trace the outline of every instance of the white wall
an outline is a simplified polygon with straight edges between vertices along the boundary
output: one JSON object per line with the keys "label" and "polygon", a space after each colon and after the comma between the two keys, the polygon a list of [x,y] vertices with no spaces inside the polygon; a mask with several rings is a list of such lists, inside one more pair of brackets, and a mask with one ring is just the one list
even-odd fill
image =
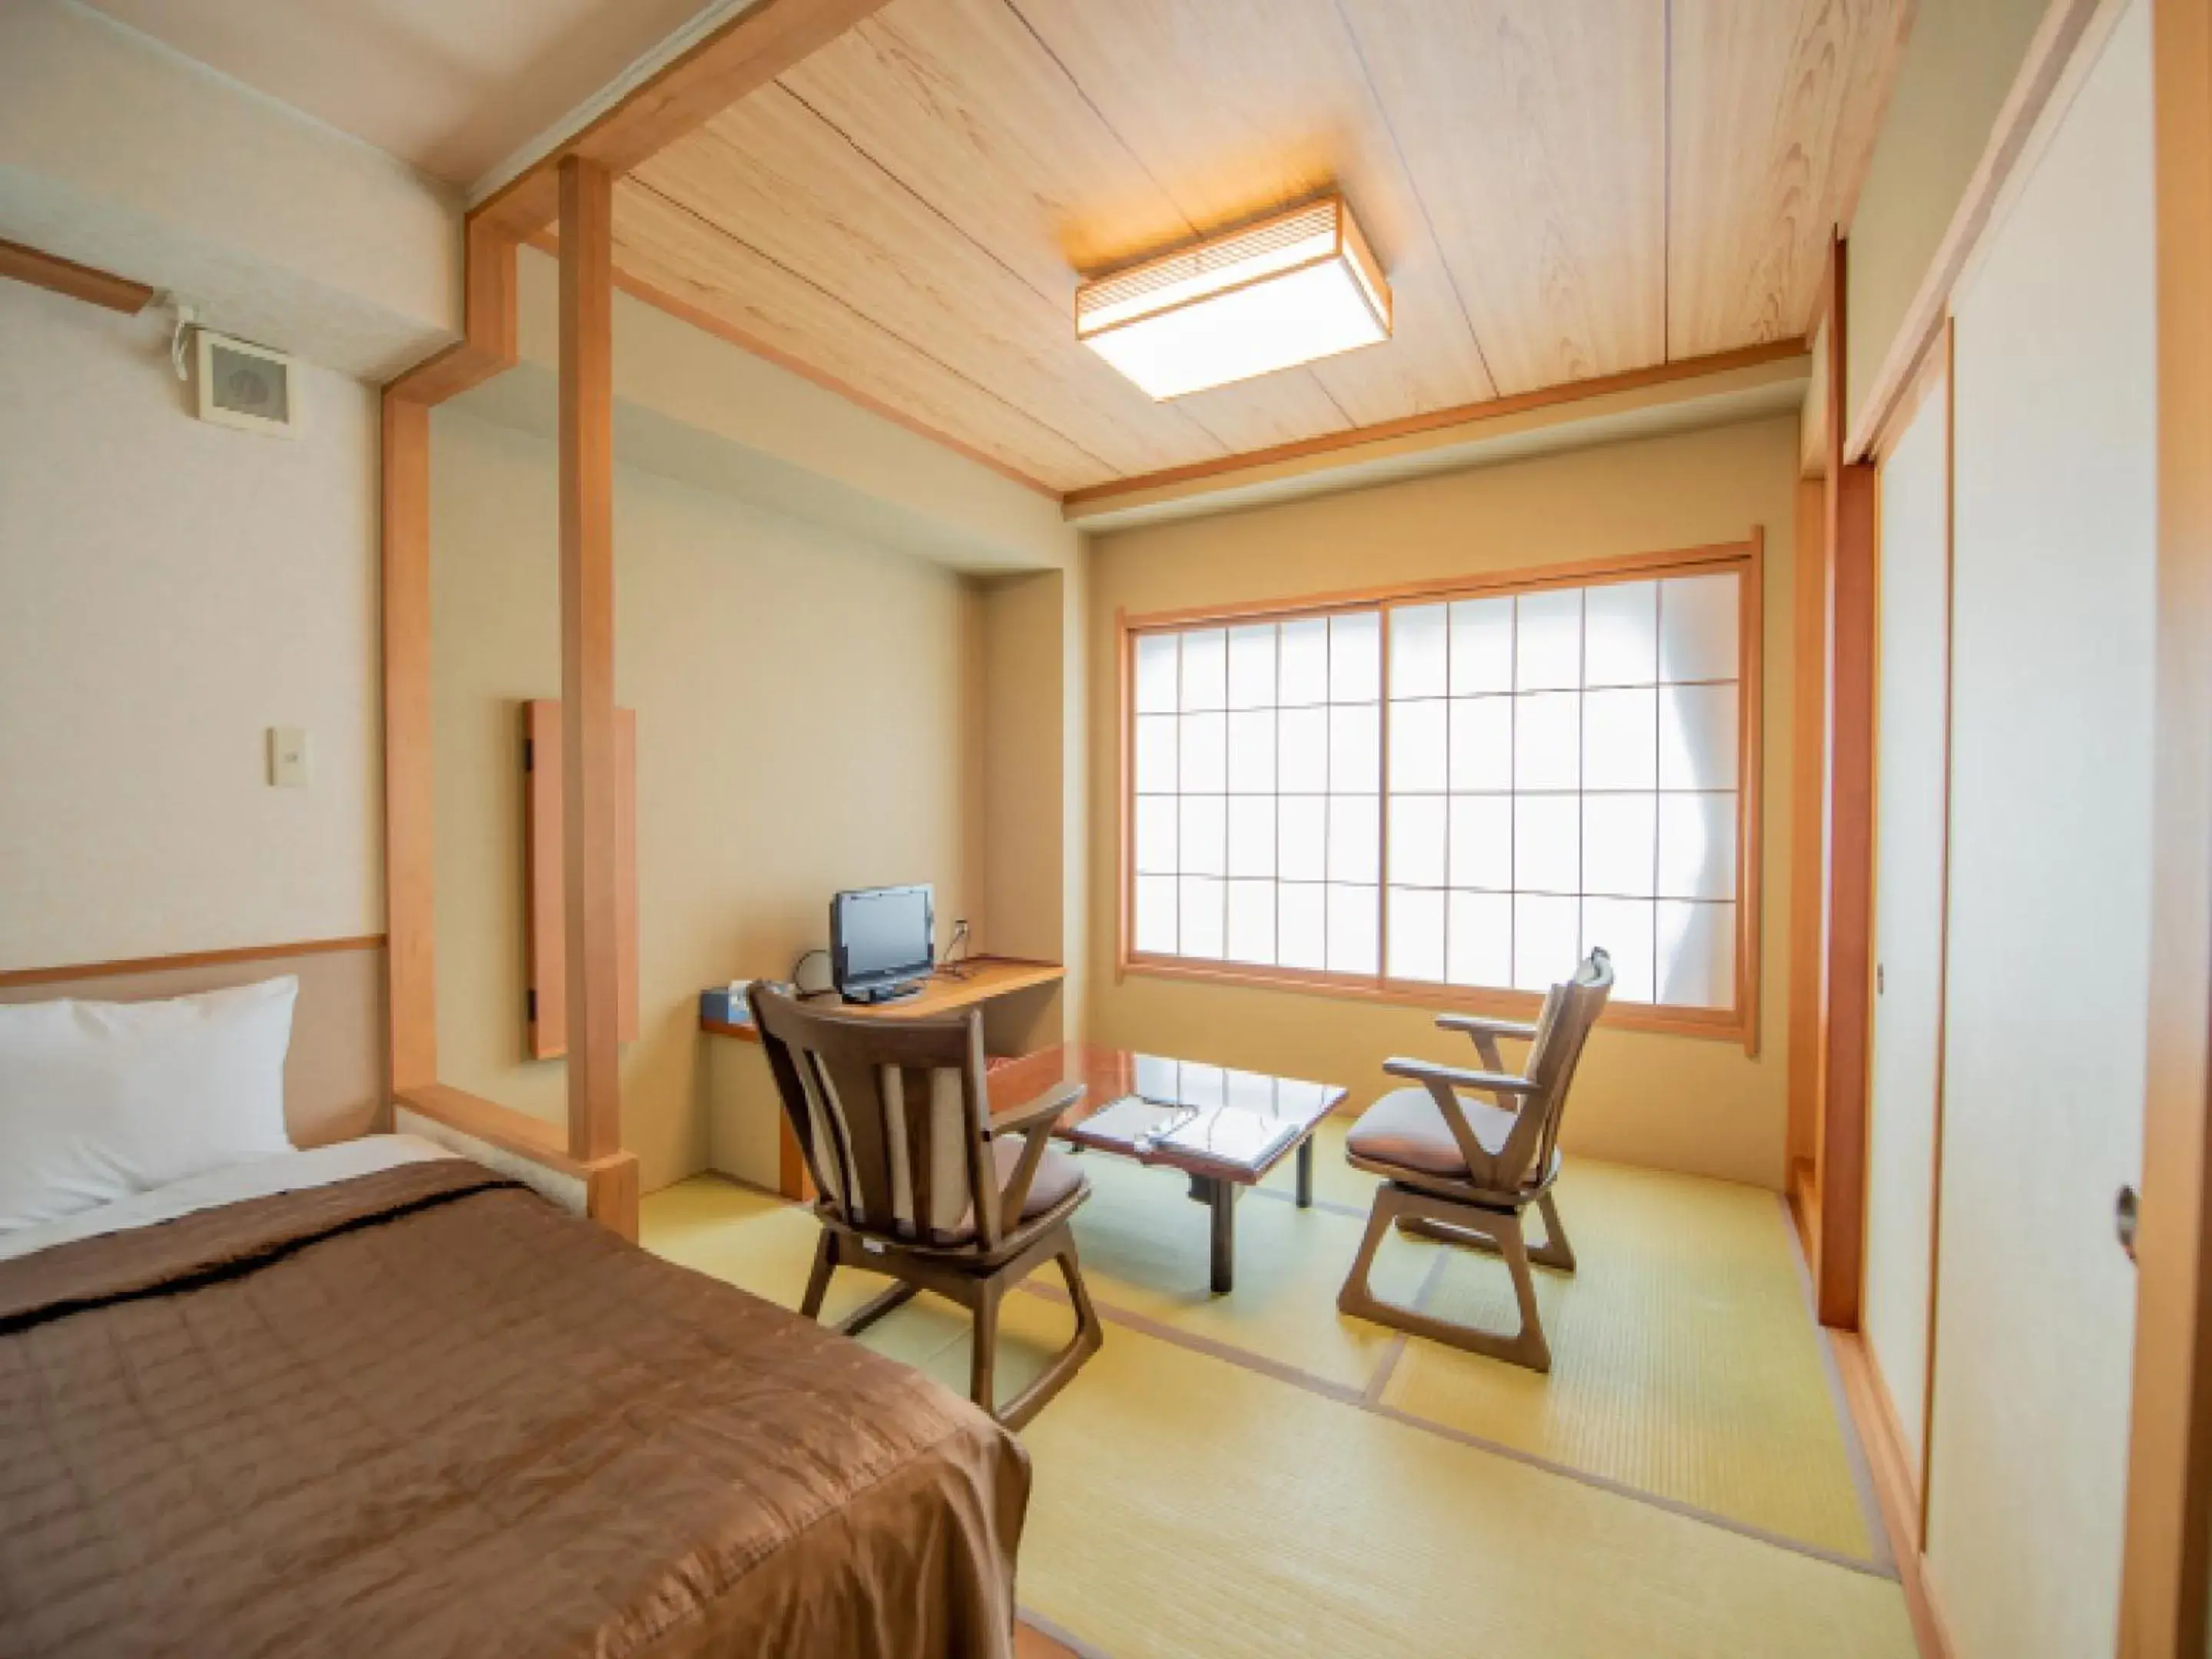
{"label": "white wall", "polygon": [[1880,473],[1880,636],[1875,950],[1881,969],[1873,1028],[1863,1329],[1916,1473],[1923,1453],[1929,1304],[1942,988],[1948,662],[1949,499],[1948,387],[1932,386]]}
{"label": "white wall", "polygon": [[[343,376],[301,365],[302,434],[290,442],[197,422],[167,365],[166,327],[150,316],[132,320],[34,289],[0,280],[0,969],[369,934],[381,930],[380,739],[377,711],[377,422],[374,394]],[[310,728],[314,780],[305,791],[266,784],[265,727],[282,724]]]}
{"label": "white wall", "polygon": [[2114,1191],[2139,1179],[2148,980],[2154,629],[2155,382],[2150,0],[2132,0],[1956,302],[1953,817],[1936,1365],[1928,1559],[1958,1659],[2067,1659],[2112,1650],[2118,1602],[2135,1299],[2134,1272],[2112,1237]]}

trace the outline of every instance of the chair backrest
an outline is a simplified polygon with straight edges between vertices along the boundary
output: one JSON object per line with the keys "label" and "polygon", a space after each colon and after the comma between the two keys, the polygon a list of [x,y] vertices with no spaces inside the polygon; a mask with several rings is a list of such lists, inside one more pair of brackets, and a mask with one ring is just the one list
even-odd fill
{"label": "chair backrest", "polygon": [[1607,951],[1595,946],[1568,981],[1553,986],[1547,996],[1523,1074],[1540,1087],[1521,1107],[1519,1120],[1496,1162],[1495,1176],[1503,1186],[1514,1187],[1542,1176],[1550,1168],[1574,1074],[1589,1032],[1607,1002],[1614,975]]}
{"label": "chair backrest", "polygon": [[997,1167],[986,1137],[989,1110],[980,1013],[896,1021],[827,1013],[807,1008],[791,994],[756,983],[748,994],[783,1107],[823,1204],[848,1228],[890,1241],[982,1251],[997,1246],[1001,1231]]}

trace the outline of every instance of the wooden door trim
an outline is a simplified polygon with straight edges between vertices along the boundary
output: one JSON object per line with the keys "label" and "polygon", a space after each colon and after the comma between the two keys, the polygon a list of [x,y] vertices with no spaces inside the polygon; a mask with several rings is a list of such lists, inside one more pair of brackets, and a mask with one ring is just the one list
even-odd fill
{"label": "wooden door trim", "polygon": [[2204,296],[2212,289],[2212,0],[2146,0],[2153,8],[2157,250],[2157,646],[2152,863],[2153,917],[2135,1346],[2118,1647],[2127,1659],[2174,1659],[2206,1651],[2212,1539],[2212,1152],[2208,1131],[2208,1009],[2212,1009],[2212,311]]}

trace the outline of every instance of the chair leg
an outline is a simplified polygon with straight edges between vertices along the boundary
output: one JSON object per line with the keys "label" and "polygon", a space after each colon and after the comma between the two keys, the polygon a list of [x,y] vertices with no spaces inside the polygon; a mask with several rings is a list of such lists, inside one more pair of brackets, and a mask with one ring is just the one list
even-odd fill
{"label": "chair leg", "polygon": [[1076,1330],[1067,1345],[1041,1374],[994,1415],[1004,1426],[1017,1431],[1027,1424],[1058,1393],[1103,1343],[1103,1328],[1088,1296],[1072,1232],[1067,1232],[1054,1258],[1076,1315]]}
{"label": "chair leg", "polygon": [[[1338,1300],[1340,1311],[1481,1355],[1548,1373],[1552,1356],[1542,1328],[1518,1217],[1510,1214],[1479,1211],[1388,1184],[1377,1191],[1367,1232]],[[1369,1281],[1372,1261],[1382,1237],[1395,1223],[1406,1231],[1462,1244],[1480,1237],[1504,1258],[1513,1282],[1522,1323],[1519,1331],[1509,1336],[1449,1322],[1376,1296]]]}
{"label": "chair leg", "polygon": [[835,1236],[824,1228],[818,1235],[816,1252],[800,1308],[801,1316],[810,1320],[817,1319],[836,1264]]}
{"label": "chair leg", "polygon": [[1577,1270],[1577,1261],[1559,1215],[1554,1193],[1547,1189],[1539,1200],[1538,1206],[1544,1220],[1545,1243],[1540,1247],[1528,1251],[1530,1261],[1571,1273]]}
{"label": "chair leg", "polygon": [[919,1292],[919,1286],[900,1282],[873,1297],[840,1322],[836,1328],[844,1335],[856,1337],[889,1314],[912,1300]]}
{"label": "chair leg", "polygon": [[[1529,1261],[1573,1274],[1577,1264],[1560,1219],[1553,1194],[1547,1191],[1537,1202],[1545,1221],[1544,1243],[1527,1249]],[[1489,1235],[1449,1222],[1409,1216],[1398,1221],[1399,1229],[1404,1235],[1495,1255],[1500,1252],[1497,1241]]]}
{"label": "chair leg", "polygon": [[997,1281],[982,1283],[973,1312],[973,1339],[971,1356],[970,1398],[983,1411],[995,1415],[994,1368],[1000,1290]]}

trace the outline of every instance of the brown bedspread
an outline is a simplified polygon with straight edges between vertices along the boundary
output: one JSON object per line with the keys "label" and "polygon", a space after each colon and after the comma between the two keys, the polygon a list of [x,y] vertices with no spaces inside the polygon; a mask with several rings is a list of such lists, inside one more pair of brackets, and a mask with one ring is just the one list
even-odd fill
{"label": "brown bedspread", "polygon": [[1020,1445],[969,1404],[919,1375],[755,1297],[651,1257],[471,1164],[439,1160],[0,1261],[0,1656],[120,1655],[760,1656],[922,1659],[1010,1651],[1013,1564],[1030,1477]]}

